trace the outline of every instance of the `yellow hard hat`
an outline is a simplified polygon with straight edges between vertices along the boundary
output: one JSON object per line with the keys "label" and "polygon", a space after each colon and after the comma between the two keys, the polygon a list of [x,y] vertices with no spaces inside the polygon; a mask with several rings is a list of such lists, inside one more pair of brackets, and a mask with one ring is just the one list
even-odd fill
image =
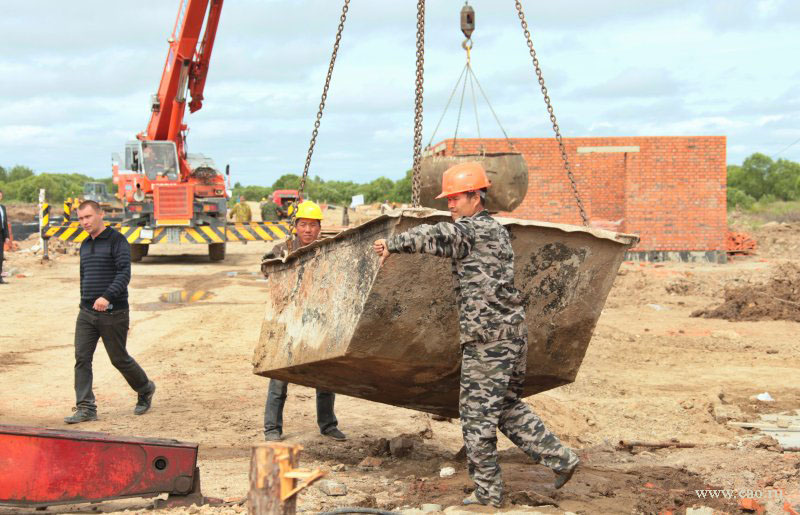
{"label": "yellow hard hat", "polygon": [[323,220],[322,210],[317,204],[311,201],[304,201],[298,205],[297,213],[295,218],[299,219],[302,218],[308,219]]}

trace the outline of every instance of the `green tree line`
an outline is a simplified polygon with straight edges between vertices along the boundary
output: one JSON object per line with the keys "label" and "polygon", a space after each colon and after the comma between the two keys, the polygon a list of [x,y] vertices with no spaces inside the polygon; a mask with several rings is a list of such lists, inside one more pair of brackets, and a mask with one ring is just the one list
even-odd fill
{"label": "green tree line", "polygon": [[[800,201],[800,164],[786,159],[774,160],[762,153],[755,153],[745,159],[742,165],[728,165],[727,170],[727,202],[729,209],[738,206],[749,208],[757,202],[764,203],[775,201]],[[80,196],[84,183],[99,180],[82,174],[46,173],[36,174],[27,166],[17,165],[9,169],[0,166],[0,189],[4,191],[6,201],[37,202],[39,188],[46,189],[48,203],[59,203],[68,197]],[[350,181],[326,181],[317,176],[308,179],[305,187],[306,197],[317,201],[338,204],[349,204],[353,196],[363,194],[366,203],[381,202],[385,200],[401,203],[409,203],[411,199],[411,170],[401,179],[396,181],[383,177],[361,184]],[[276,189],[299,189],[300,176],[293,174],[284,174],[270,186],[243,185],[236,183],[232,192],[235,198],[244,195],[247,200],[258,201],[269,196]],[[114,188],[110,177],[103,180],[112,192]]]}
{"label": "green tree line", "polygon": [[757,202],[764,204],[776,201],[791,201],[800,200],[800,164],[784,159],[773,160],[769,156],[759,153],[755,153],[744,160],[743,165],[728,165],[727,170],[727,204],[729,209],[739,206],[746,209],[751,207]]}
{"label": "green tree line", "polygon": [[[77,173],[47,173],[35,174],[31,168],[19,164],[7,170],[0,165],[0,187],[6,200],[24,202],[38,202],[39,189],[45,188],[48,202],[52,204],[61,203],[67,197],[81,196],[85,182],[105,182],[110,192],[116,191],[111,178],[98,179]],[[305,196],[316,201],[338,204],[349,204],[353,196],[363,194],[366,203],[381,202],[385,200],[408,204],[411,200],[411,171],[409,170],[403,179],[395,181],[382,176],[368,183],[360,184],[350,181],[326,181],[317,176],[307,180],[305,187]],[[246,186],[236,183],[232,192],[234,198],[244,195],[247,200],[258,201],[269,196],[276,189],[299,189],[300,176],[293,174],[285,174],[270,186]]]}
{"label": "green tree line", "polygon": [[[380,177],[368,183],[360,184],[350,181],[326,181],[317,176],[307,179],[305,186],[305,197],[315,201],[343,205],[349,205],[353,196],[363,194],[366,203],[381,202],[387,200],[391,202],[406,203],[411,203],[411,169],[402,179],[395,181],[384,177]],[[235,199],[243,195],[247,201],[257,201],[270,196],[273,191],[283,189],[299,189],[301,177],[294,174],[284,174],[270,186],[244,186],[237,182],[233,188],[232,194]]]}
{"label": "green tree line", "polygon": [[65,198],[81,196],[85,182],[106,182],[109,191],[116,191],[110,177],[106,179],[98,179],[77,173],[47,173],[35,174],[33,170],[23,165],[17,165],[7,170],[0,165],[0,188],[4,193],[4,200],[33,203],[38,201],[39,190],[43,188],[46,192],[46,200],[51,204],[58,204],[63,202]]}

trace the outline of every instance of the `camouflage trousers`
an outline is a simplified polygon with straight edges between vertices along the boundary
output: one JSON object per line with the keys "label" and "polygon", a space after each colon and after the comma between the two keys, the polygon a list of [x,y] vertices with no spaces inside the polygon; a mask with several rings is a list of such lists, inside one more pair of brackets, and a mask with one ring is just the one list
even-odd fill
{"label": "camouflage trousers", "polygon": [[503,497],[503,487],[497,453],[497,428],[535,462],[543,464],[557,472],[571,468],[578,460],[576,454],[560,442],[558,438],[547,429],[539,418],[521,398],[526,368],[527,346],[527,336],[485,343],[473,342],[463,344],[459,407],[463,436],[467,454],[470,476],[476,484],[476,495],[481,502],[499,506]]}

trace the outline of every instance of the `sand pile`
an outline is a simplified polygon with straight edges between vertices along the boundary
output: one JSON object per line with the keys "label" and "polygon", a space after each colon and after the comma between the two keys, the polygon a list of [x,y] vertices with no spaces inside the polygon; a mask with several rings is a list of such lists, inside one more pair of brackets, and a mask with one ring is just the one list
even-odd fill
{"label": "sand pile", "polygon": [[692,313],[692,317],[719,318],[734,321],[785,320],[800,322],[800,265],[792,263],[787,263],[777,267],[768,282],[764,284],[750,284],[734,288],[726,288],[723,304],[716,307],[698,310]]}

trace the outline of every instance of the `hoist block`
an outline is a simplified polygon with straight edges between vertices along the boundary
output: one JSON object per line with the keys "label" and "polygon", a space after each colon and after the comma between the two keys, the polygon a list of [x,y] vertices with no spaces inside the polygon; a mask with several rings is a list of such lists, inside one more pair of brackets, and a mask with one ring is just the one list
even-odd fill
{"label": "hoist block", "polygon": [[23,506],[43,506],[89,502],[129,497],[149,497],[165,493],[186,497],[193,493],[202,500],[198,490],[199,479],[196,467],[198,444],[151,438],[118,437],[102,433],[10,426],[0,426],[0,503]]}
{"label": "hoist block", "polygon": [[[253,359],[256,374],[365,399],[451,417],[457,417],[460,365],[458,314],[449,260],[421,254],[392,254],[381,269],[371,243],[417,226],[451,219],[446,213],[424,209],[397,211],[296,250],[283,260],[266,260],[261,267],[268,279],[265,315]],[[529,341],[525,396],[573,382],[625,251],[639,240],[636,236],[566,225],[497,218],[510,232],[515,255],[515,281],[524,298]]]}

